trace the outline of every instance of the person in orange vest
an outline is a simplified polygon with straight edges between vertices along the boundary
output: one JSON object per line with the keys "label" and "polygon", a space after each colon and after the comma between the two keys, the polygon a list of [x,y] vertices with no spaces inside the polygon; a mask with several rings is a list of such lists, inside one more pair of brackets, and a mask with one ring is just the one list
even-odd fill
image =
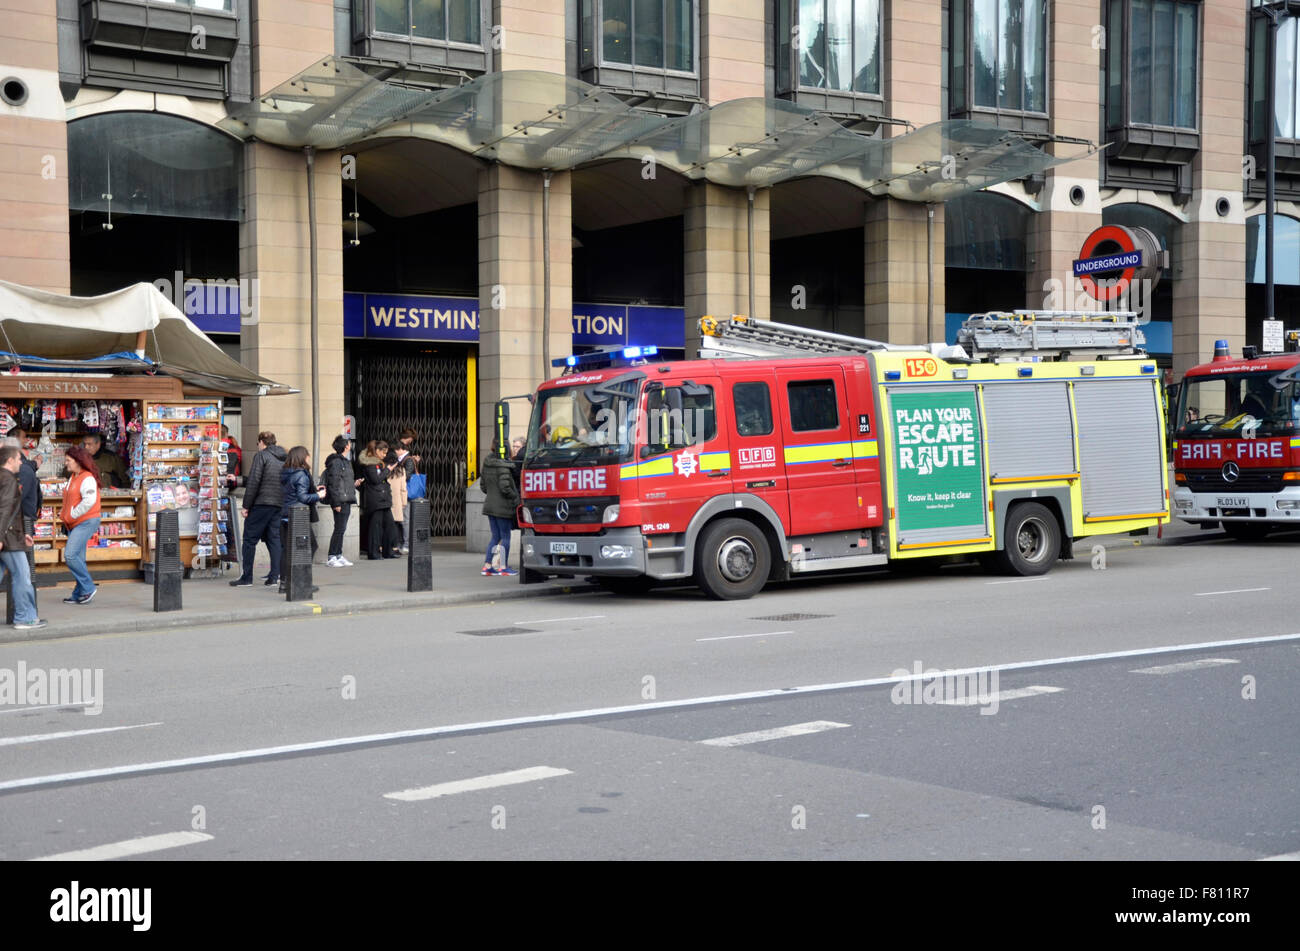
{"label": "person in orange vest", "polygon": [[100,526],[101,506],[98,482],[98,471],[92,455],[84,448],[74,447],[67,450],[65,460],[70,479],[63,493],[61,519],[67,535],[64,551],[64,559],[76,582],[72,595],[63,601],[70,604],[86,604],[94,598],[97,588],[88,570],[86,562],[86,550],[89,540],[97,533]]}

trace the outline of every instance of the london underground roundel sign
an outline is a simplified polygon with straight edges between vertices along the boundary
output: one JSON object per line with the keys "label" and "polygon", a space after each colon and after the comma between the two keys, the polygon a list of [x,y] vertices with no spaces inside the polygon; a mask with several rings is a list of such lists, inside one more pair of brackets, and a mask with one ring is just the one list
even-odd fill
{"label": "london underground roundel sign", "polygon": [[1161,252],[1159,240],[1148,228],[1107,225],[1095,230],[1086,238],[1080,252],[1080,258],[1073,262],[1073,272],[1089,295],[1101,302],[1113,302],[1124,296],[1134,280],[1158,280],[1161,267]]}

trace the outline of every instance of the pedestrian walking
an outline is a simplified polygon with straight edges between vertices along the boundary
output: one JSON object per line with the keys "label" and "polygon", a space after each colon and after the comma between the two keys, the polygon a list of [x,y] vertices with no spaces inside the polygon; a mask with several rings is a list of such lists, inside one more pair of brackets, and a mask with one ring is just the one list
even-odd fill
{"label": "pedestrian walking", "polygon": [[334,524],[327,556],[327,565],[331,567],[349,567],[353,564],[342,555],[343,540],[352,507],[356,502],[356,488],[363,480],[355,478],[351,458],[351,442],[345,437],[339,434],[332,443],[333,452],[326,460],[321,479],[326,488],[325,500],[334,514]]}
{"label": "pedestrian walking", "polygon": [[[326,492],[312,485],[310,472],[311,468],[310,452],[303,446],[295,446],[287,454],[280,472],[282,500],[280,519],[282,561],[278,571],[281,594],[287,583],[287,564],[289,547],[291,540],[289,533],[292,508],[307,505],[312,511]],[[314,532],[309,531],[313,559],[317,548]],[[319,588],[313,586],[313,593]]]}
{"label": "pedestrian walking", "polygon": [[14,608],[14,626],[16,630],[34,630],[48,625],[37,616],[35,592],[31,577],[27,550],[33,543],[33,537],[26,531],[23,512],[23,489],[18,476],[26,463],[18,447],[7,445],[0,449],[0,564],[8,575]]}
{"label": "pedestrian walking", "polygon": [[402,463],[403,457],[409,458],[409,454],[400,449],[390,449],[385,461],[390,468],[389,482],[392,501],[391,513],[395,523],[392,546],[400,554],[409,553],[409,512],[407,478],[406,470]]}
{"label": "pedestrian walking", "polygon": [[241,511],[244,522],[244,535],[242,551],[243,564],[241,576],[229,584],[234,587],[252,587],[255,556],[258,542],[264,540],[271,558],[270,572],[265,580],[267,586],[278,585],[280,577],[281,539],[279,520],[283,499],[280,472],[287,455],[277,444],[275,433],[264,431],[258,434],[258,450],[250,464]]}
{"label": "pedestrian walking", "polygon": [[[481,482],[484,494],[483,513],[489,520],[491,533],[481,574],[487,576],[492,575],[515,576],[518,572],[509,567],[508,556],[519,492],[516,486],[510,461],[500,456],[501,447],[499,438],[493,440],[490,453],[483,463]],[[501,547],[501,569],[493,567],[493,550],[499,543]]]}
{"label": "pedestrian walking", "polygon": [[387,558],[399,558],[400,554],[394,550],[391,543],[395,525],[392,516],[392,497],[389,479],[391,471],[385,462],[389,448],[385,440],[370,441],[359,457],[363,475],[363,510],[370,515],[368,530],[368,557],[372,560]]}
{"label": "pedestrian walking", "polygon": [[91,453],[79,445],[65,450],[65,463],[70,479],[63,493],[61,520],[67,534],[64,550],[64,559],[76,582],[71,596],[63,600],[66,604],[86,604],[94,598],[98,590],[86,565],[86,551],[89,540],[96,534],[100,526],[101,507],[97,468]]}

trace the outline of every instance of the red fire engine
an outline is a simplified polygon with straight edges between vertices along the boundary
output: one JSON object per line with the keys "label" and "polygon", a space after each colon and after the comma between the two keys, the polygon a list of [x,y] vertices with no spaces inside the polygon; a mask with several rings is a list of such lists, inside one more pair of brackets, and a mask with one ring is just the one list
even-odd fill
{"label": "red fire engine", "polygon": [[1131,315],[1021,312],[983,315],[968,321],[958,348],[911,349],[746,318],[702,319],[702,360],[660,363],[625,361],[599,368],[568,357],[569,373],[542,385],[533,399],[519,510],[524,582],[551,576],[590,576],[613,588],[644,588],[658,580],[691,579],[714,598],[750,598],[770,580],[807,572],[863,567],[934,555],[970,555],[1012,574],[1040,574],[1071,553],[1071,539],[1102,533],[1143,531],[1168,517],[1164,430],[1155,362],[1140,351],[1141,333]]}
{"label": "red fire engine", "polygon": [[[1257,356],[1250,347],[1241,360],[1230,357],[1226,341],[1220,340],[1212,362],[1191,368],[1184,377],[1173,422],[1175,475],[1174,512],[1179,518],[1209,528],[1220,525],[1231,537],[1245,540],[1258,539],[1277,529],[1300,527],[1300,352]],[[1300,334],[1289,332],[1289,345],[1294,347]]]}

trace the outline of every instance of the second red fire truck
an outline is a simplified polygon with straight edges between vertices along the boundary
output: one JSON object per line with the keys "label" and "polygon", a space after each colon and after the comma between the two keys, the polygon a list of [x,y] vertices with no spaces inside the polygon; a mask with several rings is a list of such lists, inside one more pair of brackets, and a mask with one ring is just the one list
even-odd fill
{"label": "second red fire truck", "polygon": [[541,386],[533,399],[519,510],[524,582],[551,576],[589,576],[614,588],[642,588],[661,580],[690,579],[715,599],[750,598],[772,579],[942,555],[972,555],[996,569],[1027,576],[1045,572],[1083,536],[1145,530],[1169,518],[1164,431],[1156,363],[1140,350],[1141,330],[1123,316],[1021,312],[979,316],[963,328],[962,351],[934,353],[742,318],[701,320],[703,360],[640,363],[634,347],[623,364],[592,368],[573,356],[568,373]]}

